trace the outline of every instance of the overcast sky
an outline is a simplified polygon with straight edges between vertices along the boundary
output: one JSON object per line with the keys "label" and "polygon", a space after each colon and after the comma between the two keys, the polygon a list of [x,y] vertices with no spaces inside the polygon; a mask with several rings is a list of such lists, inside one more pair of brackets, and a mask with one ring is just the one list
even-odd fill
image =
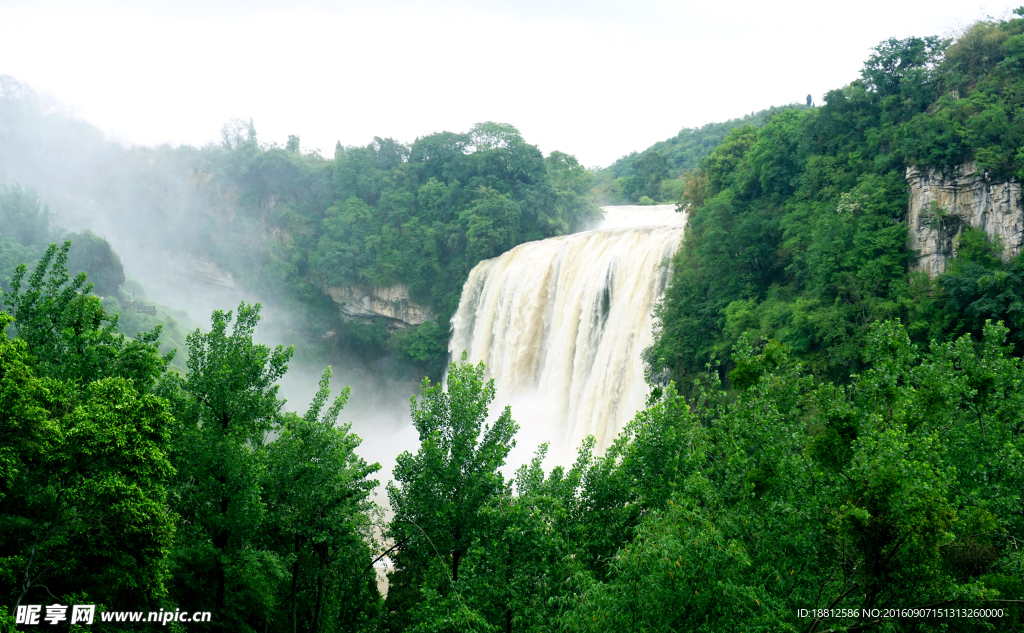
{"label": "overcast sky", "polygon": [[1019,2],[975,4],[961,0],[863,0],[856,2],[567,1],[473,2],[454,0],[347,2],[288,1],[66,2],[0,0],[0,74],[8,74],[51,96],[124,143],[204,143],[218,139],[220,127],[231,118],[253,119],[261,142],[284,143],[289,133],[301,136],[303,149],[320,149],[329,156],[335,144],[364,145],[376,135],[406,141],[440,130],[466,131],[474,122],[493,120],[512,124],[546,153],[556,149],[575,154],[586,166],[604,165],[686,128],[804,99],[809,92],[817,102],[826,91],[854,80],[871,47],[884,38],[953,33],[980,18],[1005,16]]}

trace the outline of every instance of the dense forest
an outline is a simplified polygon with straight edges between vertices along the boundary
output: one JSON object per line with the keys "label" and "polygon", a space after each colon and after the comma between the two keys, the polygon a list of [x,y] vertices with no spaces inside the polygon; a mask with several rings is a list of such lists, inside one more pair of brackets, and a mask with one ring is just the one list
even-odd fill
{"label": "dense forest", "polygon": [[[127,279],[121,260],[108,241],[86,229],[77,233],[68,231],[59,227],[47,206],[43,205],[35,192],[15,184],[0,188],[0,291],[10,291],[12,278],[18,264],[37,262],[52,243],[66,240],[74,244],[67,253],[66,266],[71,276],[86,273],[105,313],[118,314],[120,333],[133,337],[160,325],[162,333],[158,347],[165,353],[178,349],[183,349],[188,328],[192,323],[185,312],[151,305],[152,312],[133,309],[137,303],[141,305],[145,297],[144,291],[137,281]],[[171,362],[174,369],[184,372],[183,355]]]}
{"label": "dense forest", "polygon": [[[859,79],[826,95],[823,105],[767,111],[760,126],[737,123],[707,155],[679,165],[688,226],[658,318],[658,340],[645,354],[653,389],[646,405],[602,456],[586,440],[571,465],[545,468],[546,445],[509,479],[501,471],[517,436],[516,411],[488,412],[496,393],[483,365],[452,362],[443,384],[425,378],[410,407],[420,446],[399,456],[388,490],[389,515],[371,501],[379,467],[359,457],[360,439],[338,421],[349,393],[331,394],[328,368],[306,413],[286,413],[278,388],[295,351],[253,341],[263,308],[245,302],[190,333],[176,353],[161,347],[162,327],[130,332],[99,287],[119,281],[114,251],[95,235],[62,235],[32,192],[9,186],[2,197],[5,272],[0,344],[0,592],[11,609],[0,615],[0,628],[13,629],[18,605],[97,604],[96,630],[138,630],[140,625],[101,619],[102,612],[212,612],[211,628],[229,631],[985,631],[1024,628],[1024,383],[1021,256],[1008,260],[983,231],[963,231],[956,261],[936,280],[912,271],[914,253],[907,249],[907,166],[946,167],[972,160],[998,178],[1024,178],[1023,127],[1017,120],[1024,89],[1024,19],[978,23],[953,42],[935,38],[890,39],[876,46]],[[387,346],[426,365],[440,357],[460,283],[474,263],[524,241],[572,231],[593,221],[592,175],[564,153],[543,156],[508,126],[483,123],[466,134],[437,134],[405,146],[383,138],[364,148],[338,148],[333,160],[300,151],[298,138],[283,148],[258,146],[252,124],[229,126],[219,147],[151,149],[153,162],[179,160],[210,194],[227,198],[237,215],[182,229],[215,242],[263,283],[286,286],[282,301],[308,306],[309,322],[335,328],[339,317],[324,288],[345,284],[404,284],[437,312],[435,326],[391,332],[382,324],[358,324],[361,344]],[[242,222],[263,241],[229,243],[221,227]],[[374,565],[390,560],[386,597],[379,589]]]}
{"label": "dense forest", "polygon": [[[388,354],[416,365],[416,371],[438,376],[447,362],[448,319],[457,307],[460,289],[473,265],[523,242],[574,232],[597,222],[601,214],[590,193],[593,177],[573,156],[555,150],[545,156],[508,124],[480,123],[465,133],[442,132],[416,139],[411,145],[377,137],[365,147],[336,147],[332,157],[301,149],[299,138],[292,136],[284,147],[259,142],[253,122],[231,121],[221,130],[221,142],[201,147],[121,147],[103,140],[99,131],[51,110],[28,88],[9,78],[0,77],[0,117],[9,131],[0,137],[0,174],[30,185],[63,209],[65,224],[84,212],[146,268],[173,269],[184,260],[208,262],[224,275],[231,275],[244,295],[264,301],[279,337],[294,340],[306,357],[329,362],[367,362]],[[410,300],[428,309],[434,318],[414,328],[373,316],[345,320],[328,291],[333,288],[384,288],[404,285]],[[8,233],[5,244],[20,244],[38,255],[37,236],[23,241]],[[118,296],[103,285],[92,275],[102,297]],[[33,192],[11,189],[5,200]],[[20,260],[13,250],[4,265]]]}
{"label": "dense forest", "polygon": [[866,62],[861,79],[828,93],[821,108],[776,112],[763,127],[735,127],[697,169],[687,173],[682,205],[689,213],[687,235],[674,263],[675,272],[660,313],[661,337],[647,354],[652,380],[686,382],[685,375],[702,373],[708,363],[721,361],[723,380],[730,366],[729,350],[743,332],[788,345],[816,374],[842,381],[862,369],[865,339],[876,321],[900,319],[912,340],[921,345],[966,334],[980,337],[987,321],[1006,323],[1016,355],[1024,351],[1024,281],[1020,260],[1000,257],[1003,246],[979,229],[966,229],[958,238],[958,260],[935,280],[912,270],[915,254],[907,248],[907,166],[947,168],[971,161],[995,180],[1024,177],[1022,109],[1024,20],[1005,22],[979,22],[953,43],[935,37],[883,42]]}
{"label": "dense forest", "polygon": [[698,128],[684,128],[674,137],[656,143],[642,152],[634,152],[622,157],[606,168],[597,171],[594,192],[598,198],[608,204],[638,203],[642,204],[677,203],[685,187],[684,177],[699,167],[702,160],[716,148],[731,130],[744,126],[762,127],[769,117],[782,110],[811,108],[810,95],[806,104],[792,104],[778,108],[774,107],[720,123],[710,123]]}
{"label": "dense forest", "polygon": [[[443,132],[418,139],[410,146],[379,137],[366,147],[337,147],[332,161],[299,152],[299,139],[292,137],[287,148],[260,148],[254,130],[225,130],[223,146],[184,151],[190,165],[203,165],[213,187],[235,192],[240,209],[276,237],[265,240],[266,254],[254,264],[261,285],[289,289],[292,299],[305,308],[320,305],[320,321],[309,324],[310,331],[341,329],[346,343],[372,355],[393,348],[401,358],[419,362],[438,374],[447,359],[448,320],[457,307],[462,285],[475,263],[497,255],[522,242],[568,233],[595,222],[601,213],[588,195],[592,177],[572,156],[556,151],[545,157],[536,147],[525,142],[513,126],[484,122],[465,134]],[[324,289],[357,285],[379,287],[405,284],[411,298],[431,307],[437,319],[393,335],[382,321],[337,323],[337,311]],[[210,246],[209,252],[228,252],[228,243]]]}

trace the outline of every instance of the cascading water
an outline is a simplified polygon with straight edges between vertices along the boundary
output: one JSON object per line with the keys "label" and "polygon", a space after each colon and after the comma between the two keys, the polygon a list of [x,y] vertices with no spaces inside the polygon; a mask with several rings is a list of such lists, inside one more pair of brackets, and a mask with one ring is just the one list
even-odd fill
{"label": "cascading water", "polygon": [[556,451],[575,448],[586,435],[595,435],[597,452],[603,452],[636,411],[644,406],[648,388],[643,375],[642,351],[652,343],[652,312],[668,281],[671,256],[679,245],[686,219],[673,205],[605,207],[605,219],[597,229],[520,245],[498,257],[478,263],[465,283],[457,313],[452,319],[454,331],[450,349],[456,358],[465,350],[472,362],[483,361],[496,383],[500,403],[513,405],[513,416],[533,440],[553,442]]}

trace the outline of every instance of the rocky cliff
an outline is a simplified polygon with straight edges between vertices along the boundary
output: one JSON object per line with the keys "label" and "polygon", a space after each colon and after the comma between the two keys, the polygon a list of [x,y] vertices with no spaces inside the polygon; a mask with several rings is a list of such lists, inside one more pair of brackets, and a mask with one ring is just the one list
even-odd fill
{"label": "rocky cliff", "polygon": [[978,170],[977,165],[972,162],[945,170],[908,168],[906,177],[909,185],[909,223],[908,246],[919,254],[915,270],[923,271],[932,277],[944,272],[947,262],[957,254],[957,238],[967,226],[980,228],[1003,244],[1003,257],[1008,260],[1020,253],[1024,240],[1024,207],[1022,203],[1022,187],[1019,181],[993,181],[988,172]]}
{"label": "rocky cliff", "polygon": [[345,318],[369,320],[375,318],[385,318],[390,329],[399,329],[420,324],[435,319],[430,307],[411,301],[407,286],[399,284],[394,286],[378,287],[359,286],[327,288],[327,292],[340,307],[342,314]]}
{"label": "rocky cliff", "polygon": [[184,276],[194,281],[213,286],[220,286],[234,290],[239,289],[231,273],[221,268],[211,260],[193,256],[186,256],[176,263],[177,271]]}

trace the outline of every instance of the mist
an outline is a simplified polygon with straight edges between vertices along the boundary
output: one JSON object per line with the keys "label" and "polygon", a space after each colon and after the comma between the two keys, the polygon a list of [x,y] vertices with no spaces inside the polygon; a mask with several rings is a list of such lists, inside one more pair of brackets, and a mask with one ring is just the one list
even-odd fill
{"label": "mist", "polygon": [[[925,33],[949,33],[985,14],[999,16],[1017,6],[1011,1],[968,5],[954,0],[862,3],[857,10],[808,2],[773,4],[743,1],[720,6],[688,2],[470,2],[445,0],[425,4],[396,0],[375,4],[305,0],[280,7],[271,2],[144,3],[109,0],[89,4],[10,1],[0,11],[0,74],[9,73],[72,104],[99,128],[131,143],[200,145],[216,140],[220,124],[233,117],[254,118],[266,139],[284,143],[288,134],[299,134],[310,147],[329,152],[337,139],[344,145],[363,145],[376,136],[410,139],[444,129],[463,129],[484,119],[513,121],[546,152],[558,149],[576,154],[586,165],[607,165],[620,156],[676,133],[682,127],[720,121],[827,91],[855,77],[870,47],[883,39]],[[440,80],[455,59],[459,60],[454,81]],[[656,96],[639,105],[638,94]]]}
{"label": "mist", "polygon": [[[203,186],[209,175],[196,170],[190,160],[200,149],[186,146],[152,148],[119,144],[90,123],[77,118],[65,105],[38,93],[11,77],[0,77],[0,117],[6,132],[0,139],[0,184],[16,183],[36,191],[60,228],[74,232],[88,229],[107,240],[120,257],[136,298],[171,308],[185,330],[208,330],[213,310],[234,310],[241,302],[262,304],[261,321],[255,333],[256,340],[270,346],[295,346],[296,352],[279,384],[286,411],[304,413],[314,395],[325,367],[332,366],[332,397],[348,386],[351,393],[339,419],[363,440],[357,452],[370,463],[380,463],[375,501],[388,510],[385,488],[399,454],[419,448],[419,437],[411,423],[410,398],[418,394],[423,372],[388,355],[369,362],[341,352],[324,354],[324,348],[310,343],[336,336],[332,331],[317,331],[304,312],[270,283],[237,275],[216,261],[220,257],[256,270],[256,250],[262,247],[262,226],[244,220],[245,211],[231,192]],[[530,461],[541,444],[550,444],[544,468],[574,463],[577,448],[558,431],[557,412],[542,398],[519,394],[509,398],[499,383],[497,400],[489,407],[492,421],[509,404],[520,428],[503,472],[510,479],[518,468]],[[245,122],[233,121],[223,126],[221,144],[238,143],[244,136]],[[183,364],[185,349],[178,349],[178,360]]]}
{"label": "mist", "polygon": [[[253,279],[241,279],[214,260],[217,255],[233,258],[243,266],[257,255],[249,250],[260,243],[259,226],[241,221],[239,203],[227,192],[202,188],[203,175],[189,169],[186,159],[195,148],[167,148],[126,147],[107,138],[99,129],[73,116],[64,105],[41,96],[13,78],[0,77],[0,186],[16,183],[36,191],[44,205],[48,206],[58,229],[75,232],[87,229],[107,240],[120,257],[127,278],[137,299],[171,308],[185,329],[208,330],[214,310],[233,310],[242,302],[264,305],[255,339],[269,346],[296,346],[296,353],[279,385],[286,411],[304,412],[316,391],[323,370],[332,366],[332,396],[349,386],[352,392],[341,417],[364,440],[357,452],[370,463],[381,463],[377,503],[387,506],[383,486],[389,480],[398,453],[418,447],[418,437],[410,422],[409,399],[417,390],[422,376],[413,368],[386,356],[368,364],[339,351],[331,354],[309,344],[309,338],[330,338],[333,332],[313,332],[305,314],[268,283],[254,289]],[[185,349],[178,349],[179,360],[184,362]]]}

